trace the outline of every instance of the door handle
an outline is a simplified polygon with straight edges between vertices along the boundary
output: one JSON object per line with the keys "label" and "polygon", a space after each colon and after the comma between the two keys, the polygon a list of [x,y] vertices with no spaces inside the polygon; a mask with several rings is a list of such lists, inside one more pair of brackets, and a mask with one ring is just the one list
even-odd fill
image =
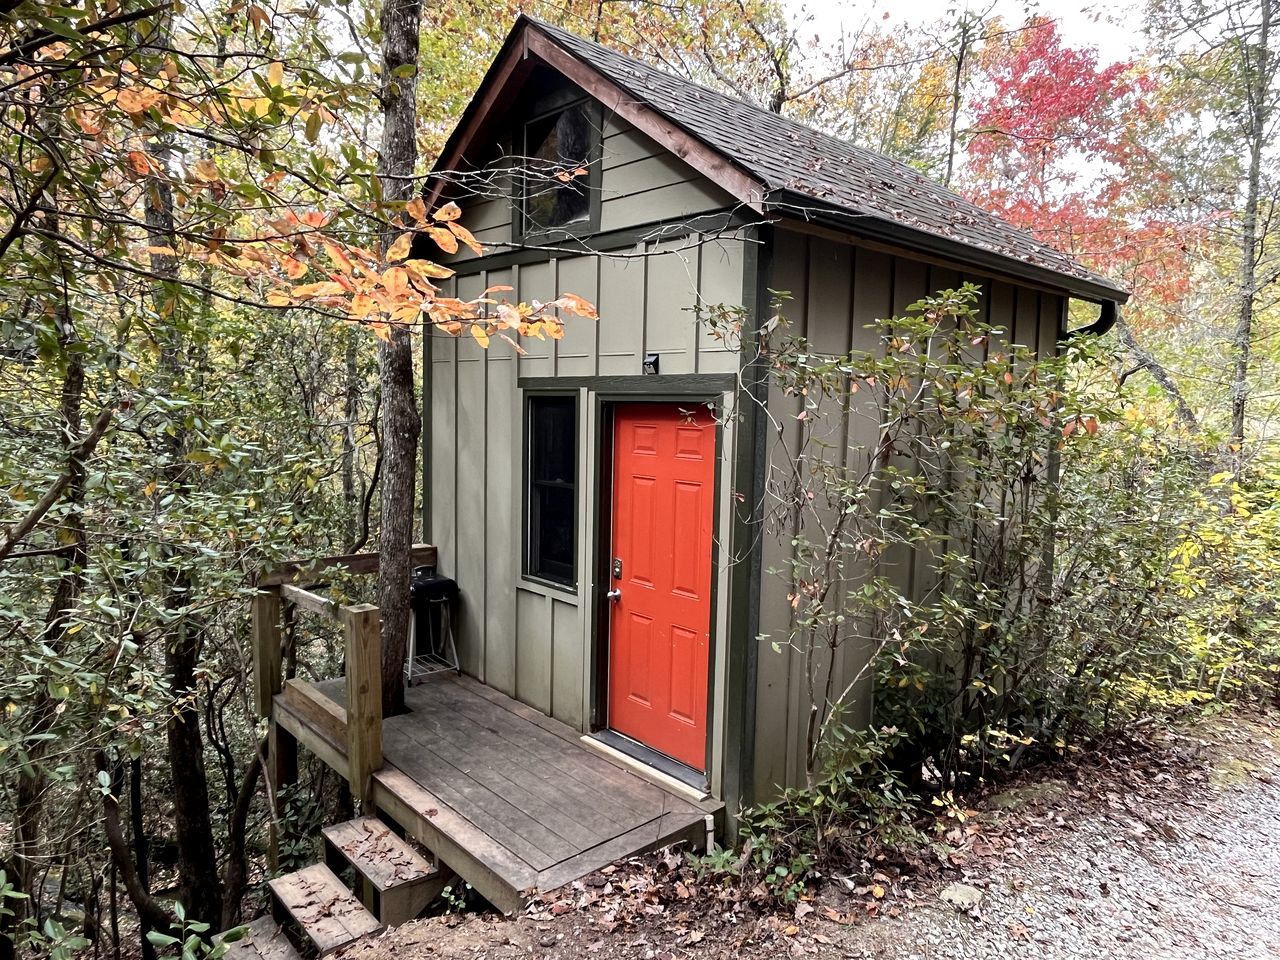
{"label": "door handle", "polygon": [[617,588],[609,591],[606,593],[606,597],[609,601],[616,602],[620,601],[622,594],[621,589]]}

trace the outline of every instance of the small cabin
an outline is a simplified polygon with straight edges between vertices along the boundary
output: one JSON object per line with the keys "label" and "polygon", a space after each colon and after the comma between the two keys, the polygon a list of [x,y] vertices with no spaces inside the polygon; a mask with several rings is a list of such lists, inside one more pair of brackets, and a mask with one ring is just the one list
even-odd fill
{"label": "small cabin", "polygon": [[440,552],[440,567],[461,586],[458,649],[465,673],[539,711],[694,785],[735,809],[803,780],[803,712],[786,654],[756,640],[788,615],[787,583],[765,575],[783,546],[760,537],[751,520],[764,463],[761,436],[746,409],[738,419],[713,414],[731,402],[746,358],[707,328],[705,313],[712,306],[744,307],[749,318],[767,318],[772,290],[790,293],[784,311],[818,351],[876,350],[871,322],[965,279],[982,285],[984,316],[1036,351],[1053,353],[1064,336],[1071,297],[1113,307],[1127,295],[1114,284],[903,165],[687,81],[557,28],[526,18],[519,19],[439,161],[435,196],[456,200],[487,254],[454,257],[457,296],[471,299],[490,286],[512,286],[512,299],[546,301],[567,290],[596,303],[599,322],[568,318],[562,341],[522,341],[525,356],[497,341],[485,351],[467,338],[426,337],[425,530]]}
{"label": "small cabin", "polygon": [[[432,207],[453,200],[484,250],[450,256],[452,295],[469,300],[496,286],[511,300],[547,302],[568,291],[595,303],[599,321],[568,316],[562,340],[526,338],[521,347],[432,332],[423,338],[423,553],[460,588],[452,616],[461,676],[411,686],[407,715],[373,719],[352,699],[373,670],[376,629],[351,627],[368,613],[346,611],[349,641],[346,688],[281,681],[268,663],[258,697],[280,737],[295,737],[350,775],[358,797],[411,833],[497,905],[515,910],[530,889],[548,889],[637,850],[684,837],[704,842],[739,810],[804,780],[806,703],[795,653],[761,638],[786,631],[789,584],[765,571],[785,566],[787,541],[762,534],[760,501],[771,454],[762,415],[732,406],[757,351],[718,335],[707,320],[718,309],[738,311],[752,331],[773,311],[774,290],[789,292],[785,313],[817,352],[876,351],[879,335],[866,327],[939,290],[977,283],[984,318],[1041,355],[1059,350],[1073,298],[1101,306],[1096,332],[1114,322],[1123,289],[910,168],[527,17],[519,18],[445,148],[428,187]],[[268,630],[280,601],[321,607],[293,571],[256,621]],[[874,691],[864,688],[856,706],[867,720]],[[871,439],[852,433],[843,453],[846,458]],[[847,657],[833,668],[854,676],[862,665]]]}

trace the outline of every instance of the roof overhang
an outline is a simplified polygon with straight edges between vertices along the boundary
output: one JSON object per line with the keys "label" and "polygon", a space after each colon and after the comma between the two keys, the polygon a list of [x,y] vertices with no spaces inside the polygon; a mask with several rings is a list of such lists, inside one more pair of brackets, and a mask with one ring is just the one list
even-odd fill
{"label": "roof overhang", "polygon": [[[1130,294],[1121,288],[1070,275],[1061,271],[1038,266],[1021,259],[967,244],[962,244],[930,232],[913,228],[874,216],[860,216],[837,207],[829,207],[804,194],[797,193],[791,198],[785,192],[770,196],[765,206],[766,213],[776,211],[784,224],[802,225],[816,224],[840,233],[889,245],[905,252],[918,252],[946,262],[949,266],[981,270],[997,276],[1061,293],[1090,302],[1124,304]],[[805,209],[805,217],[796,217],[794,211],[799,208]]]}

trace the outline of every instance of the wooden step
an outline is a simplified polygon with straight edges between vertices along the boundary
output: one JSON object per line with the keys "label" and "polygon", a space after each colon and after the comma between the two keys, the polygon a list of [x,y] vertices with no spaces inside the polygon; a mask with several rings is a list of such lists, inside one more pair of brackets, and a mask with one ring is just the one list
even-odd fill
{"label": "wooden step", "polygon": [[361,893],[366,906],[386,925],[395,926],[416,918],[443,889],[445,878],[438,869],[424,858],[380,820],[374,817],[363,817],[325,828],[322,832],[328,848],[352,866],[363,881]]}
{"label": "wooden step", "polygon": [[277,919],[295,925],[305,940],[320,956],[324,956],[365,936],[378,932],[383,927],[325,864],[314,864],[296,872],[270,880],[269,885],[277,911]]}
{"label": "wooden step", "polygon": [[[224,955],[224,960],[301,960],[300,955],[289,940],[281,927],[271,915],[265,915],[249,924],[247,934],[242,938],[228,945],[228,951]],[[221,943],[221,934],[215,941]]]}

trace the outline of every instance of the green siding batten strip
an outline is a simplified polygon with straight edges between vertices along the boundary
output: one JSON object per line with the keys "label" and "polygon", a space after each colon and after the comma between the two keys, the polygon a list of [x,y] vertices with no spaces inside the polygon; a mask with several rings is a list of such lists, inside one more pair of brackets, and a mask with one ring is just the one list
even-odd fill
{"label": "green siding batten strip", "polygon": [[[756,741],[757,659],[756,638],[759,631],[763,545],[759,537],[767,448],[767,419],[757,415],[757,405],[767,403],[768,387],[764,363],[750,360],[754,344],[742,351],[742,385],[755,399],[738,413],[733,476],[734,514],[731,555],[734,565],[731,577],[725,712],[723,791],[726,808],[726,836],[731,838],[737,833],[738,811],[754,802],[754,752]],[[744,251],[742,300],[748,312],[747,330],[757,330],[769,314],[771,273],[774,238],[772,226],[759,226]]]}

